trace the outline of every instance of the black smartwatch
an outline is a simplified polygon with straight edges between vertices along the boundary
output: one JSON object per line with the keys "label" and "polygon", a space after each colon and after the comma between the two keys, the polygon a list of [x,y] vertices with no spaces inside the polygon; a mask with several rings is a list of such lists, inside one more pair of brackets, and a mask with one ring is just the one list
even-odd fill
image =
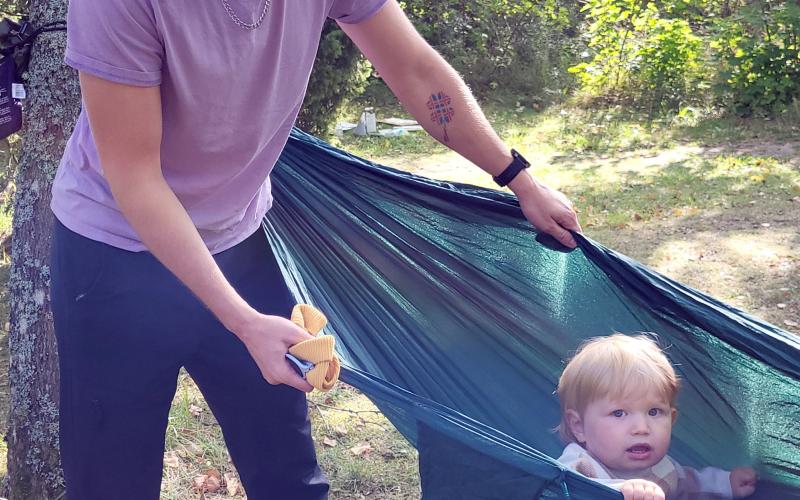
{"label": "black smartwatch", "polygon": [[513,149],[511,149],[511,153],[513,159],[510,165],[502,172],[498,175],[493,177],[493,179],[499,186],[503,187],[510,183],[523,169],[528,168],[530,164],[520,153]]}

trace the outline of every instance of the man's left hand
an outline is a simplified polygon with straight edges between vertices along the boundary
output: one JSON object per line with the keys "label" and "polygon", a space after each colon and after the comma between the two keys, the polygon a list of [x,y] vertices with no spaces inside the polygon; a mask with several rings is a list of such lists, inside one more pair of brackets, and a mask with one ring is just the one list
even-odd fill
{"label": "man's left hand", "polygon": [[564,194],[537,181],[527,172],[522,172],[508,185],[517,197],[524,214],[531,224],[538,230],[552,236],[562,244],[570,248],[575,248],[577,245],[570,231],[583,232],[572,204]]}

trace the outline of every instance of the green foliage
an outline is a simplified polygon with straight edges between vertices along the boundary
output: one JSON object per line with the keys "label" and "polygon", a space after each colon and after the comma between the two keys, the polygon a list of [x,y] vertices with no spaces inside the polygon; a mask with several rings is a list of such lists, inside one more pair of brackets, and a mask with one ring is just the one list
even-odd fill
{"label": "green foliage", "polygon": [[10,17],[18,19],[28,10],[28,0],[0,0],[0,15],[4,17]]}
{"label": "green foliage", "polygon": [[677,108],[684,97],[689,79],[696,74],[701,41],[693,32],[688,22],[680,19],[659,19],[652,20],[648,30],[648,37],[637,53],[639,60],[637,74],[640,84],[646,88],[651,99],[650,111],[665,104],[672,108]]}
{"label": "green foliage", "polygon": [[339,29],[335,22],[329,20],[324,28],[313,71],[311,75],[305,100],[297,122],[299,127],[313,134],[324,134],[337,117],[337,112],[342,103],[355,92],[362,91],[371,67],[348,37]]}
{"label": "green foliage", "polygon": [[[574,34],[576,11],[568,0],[518,1],[503,0],[483,1],[444,0],[436,2],[421,0],[404,0],[401,5],[422,36],[452,64],[479,97],[497,94],[511,95],[522,104],[535,107],[561,97],[572,85],[565,69],[572,59],[574,41],[567,35]],[[298,122],[301,128],[317,134],[326,132],[347,98],[362,90],[370,68],[353,45],[333,23],[329,23],[325,28],[308,91]],[[379,96],[384,89],[380,83],[374,93]]]}
{"label": "green foliage", "polygon": [[745,116],[755,113],[770,114],[792,109],[793,102],[800,97],[800,5],[794,0],[748,0],[732,2],[728,0],[588,0],[582,10],[586,16],[587,60],[569,68],[577,76],[583,89],[592,96],[621,97],[653,112],[712,101]]}
{"label": "green foliage", "polygon": [[576,22],[574,4],[563,0],[521,1],[498,0],[484,1],[443,0],[435,2],[424,0],[404,0],[401,4],[421,35],[461,73],[476,95],[483,97],[494,93],[523,95],[527,104],[553,100],[571,85],[565,71],[571,59],[574,44],[569,37]]}
{"label": "green foliage", "polygon": [[666,9],[655,3],[638,0],[589,0],[583,8],[591,22],[588,26],[589,48],[584,54],[590,61],[577,64],[568,70],[580,78],[583,88],[595,94],[625,96],[638,104],[649,107],[651,111],[679,107],[689,83],[696,75],[701,46],[700,39],[686,20],[666,17],[670,10],[682,10],[673,5],[673,9]]}
{"label": "green foliage", "polygon": [[583,87],[594,93],[601,94],[612,94],[625,88],[632,70],[639,41],[634,38],[658,14],[654,4],[643,4],[638,0],[589,0],[580,11],[586,13],[588,23],[586,35],[589,50],[583,52],[582,58],[591,59],[569,68],[569,72],[577,74]]}
{"label": "green foliage", "polygon": [[719,90],[722,95],[732,100],[735,112],[746,117],[756,112],[774,112],[784,110],[800,97],[800,6],[793,2],[777,2],[766,0],[758,0],[729,18],[720,20],[716,25],[717,32],[712,47],[716,50],[723,67],[720,77]]}

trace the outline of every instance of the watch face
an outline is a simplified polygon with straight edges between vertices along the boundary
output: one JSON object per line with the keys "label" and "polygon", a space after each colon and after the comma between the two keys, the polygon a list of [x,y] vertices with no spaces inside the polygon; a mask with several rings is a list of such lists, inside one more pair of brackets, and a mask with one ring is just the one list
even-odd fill
{"label": "watch face", "polygon": [[521,161],[526,167],[530,165],[530,163],[517,151],[513,149],[510,151],[512,152],[512,156],[517,160]]}

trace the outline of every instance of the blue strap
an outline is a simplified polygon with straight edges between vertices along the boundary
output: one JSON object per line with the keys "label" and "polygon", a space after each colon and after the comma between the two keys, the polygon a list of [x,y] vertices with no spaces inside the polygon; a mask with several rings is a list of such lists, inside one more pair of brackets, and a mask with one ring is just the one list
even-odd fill
{"label": "blue strap", "polygon": [[306,374],[314,368],[315,364],[305,360],[300,359],[296,357],[289,353],[285,354],[286,359],[290,362],[295,370],[302,378],[306,379]]}

